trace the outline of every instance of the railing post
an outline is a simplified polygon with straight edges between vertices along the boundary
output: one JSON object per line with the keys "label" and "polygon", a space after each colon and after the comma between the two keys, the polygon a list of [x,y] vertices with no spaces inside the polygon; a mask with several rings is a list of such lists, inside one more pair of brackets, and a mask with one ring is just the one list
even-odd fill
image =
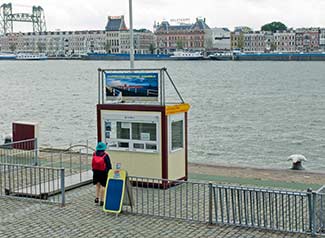
{"label": "railing post", "polygon": [[309,230],[314,236],[316,233],[316,229],[315,225],[316,217],[315,211],[316,201],[316,193],[313,192],[311,188],[310,188],[308,189],[307,190],[308,201],[309,219]]}
{"label": "railing post", "polygon": [[38,159],[39,155],[38,146],[38,140],[39,139],[35,138],[34,143],[34,150],[35,152],[34,157],[35,155],[34,160],[34,166],[35,166],[39,165],[39,161]]}
{"label": "railing post", "polygon": [[213,203],[212,205],[213,195],[213,186],[211,181],[210,180],[208,185],[209,187],[209,223],[211,226],[213,221],[212,217]]}
{"label": "railing post", "polygon": [[65,206],[65,169],[63,168],[61,168],[60,171],[61,188],[61,205],[62,207]]}
{"label": "railing post", "polygon": [[317,194],[318,193],[314,192],[313,191],[312,196],[313,206],[312,204],[313,209],[312,224],[313,224],[312,231],[312,235],[315,236],[316,234],[316,204]]}
{"label": "railing post", "polygon": [[312,231],[312,190],[313,189],[309,188],[307,190],[308,205],[309,221],[309,230]]}

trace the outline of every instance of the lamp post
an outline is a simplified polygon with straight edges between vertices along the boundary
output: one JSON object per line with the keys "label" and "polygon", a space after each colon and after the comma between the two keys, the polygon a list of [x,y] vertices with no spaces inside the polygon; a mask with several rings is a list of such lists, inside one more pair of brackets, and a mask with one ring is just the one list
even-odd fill
{"label": "lamp post", "polygon": [[133,21],[132,17],[133,19],[132,12],[132,0],[129,0],[129,15],[130,31],[130,69],[134,69],[134,45],[133,28]]}

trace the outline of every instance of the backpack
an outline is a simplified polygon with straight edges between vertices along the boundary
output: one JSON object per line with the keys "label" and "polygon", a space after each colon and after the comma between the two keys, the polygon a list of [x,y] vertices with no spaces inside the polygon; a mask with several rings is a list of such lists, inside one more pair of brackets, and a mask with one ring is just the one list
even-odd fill
{"label": "backpack", "polygon": [[106,170],[106,166],[105,159],[104,159],[107,154],[105,153],[101,156],[97,156],[95,152],[93,155],[92,164],[92,168],[93,170],[104,171]]}

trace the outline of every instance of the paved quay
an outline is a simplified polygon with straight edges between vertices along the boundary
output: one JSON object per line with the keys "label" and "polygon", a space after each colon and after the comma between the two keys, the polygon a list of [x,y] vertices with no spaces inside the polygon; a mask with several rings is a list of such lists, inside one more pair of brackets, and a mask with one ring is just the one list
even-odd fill
{"label": "paved quay", "polygon": [[276,238],[293,237],[310,237],[304,234],[293,234],[246,228],[241,228],[232,226],[214,225],[210,226],[206,224],[173,219],[166,219],[149,216],[124,213],[117,217],[115,215],[105,213],[97,206],[93,203],[95,189],[93,185],[88,185],[66,193],[68,202],[66,206],[61,208],[56,205],[29,201],[18,199],[0,198],[0,237],[105,237],[182,237],[230,237],[234,238],[241,237],[272,237]]}

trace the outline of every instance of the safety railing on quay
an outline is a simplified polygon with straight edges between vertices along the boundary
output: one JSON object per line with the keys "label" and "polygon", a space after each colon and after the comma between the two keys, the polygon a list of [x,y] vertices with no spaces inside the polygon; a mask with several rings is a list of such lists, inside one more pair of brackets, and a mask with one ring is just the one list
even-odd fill
{"label": "safety railing on quay", "polygon": [[39,162],[40,166],[44,166],[54,168],[58,167],[61,168],[65,168],[66,173],[66,177],[78,174],[80,182],[84,181],[85,179],[89,179],[89,176],[86,176],[89,171],[91,172],[91,161],[92,157],[86,149],[79,149],[78,151],[66,150],[48,148],[46,149],[40,149],[39,154]]}
{"label": "safety railing on quay", "polygon": [[[71,145],[63,147],[47,148],[41,148],[37,147],[37,139],[29,140],[5,144],[0,146],[0,159],[1,169],[0,167],[1,190],[0,195],[5,195],[11,197],[18,197],[31,198],[50,201],[65,200],[65,197],[58,198],[63,192],[92,182],[91,159],[91,153],[94,149],[88,145],[88,141],[84,144]],[[62,185],[61,181],[64,181],[64,187],[60,188],[60,194],[57,188]],[[62,170],[62,172],[57,172]]]}
{"label": "safety railing on quay", "polygon": [[0,145],[0,163],[20,164],[27,165],[37,165],[38,163],[38,143],[36,137],[35,139],[31,139],[14,142],[7,143]]}
{"label": "safety railing on quay", "polygon": [[2,163],[18,164],[27,165],[37,165],[42,167],[61,168],[65,168],[65,175],[67,179],[71,179],[76,182],[79,181],[80,183],[87,182],[91,179],[91,153],[93,149],[86,144],[85,144],[72,145],[64,147],[37,148],[27,151],[20,150],[13,152],[4,149],[6,156],[1,157],[5,159],[3,159]]}
{"label": "safety railing on quay", "polygon": [[40,201],[47,201],[53,203],[58,203],[63,206],[65,205],[65,172],[64,168],[53,168],[36,166],[13,164],[8,164],[0,163],[0,197],[11,197],[27,199],[32,199]]}
{"label": "safety railing on quay", "polygon": [[325,196],[312,191],[302,192],[244,187],[219,185],[201,182],[170,180],[129,176],[132,185],[132,196],[134,203],[133,207],[125,206],[125,211],[139,214],[187,220],[212,224],[225,224],[238,226],[259,228],[276,231],[282,231],[299,233],[320,234],[325,234],[322,225],[324,225],[324,214]]}
{"label": "safety railing on quay", "polygon": [[283,231],[294,232],[312,232],[312,219],[310,215],[312,198],[312,194],[304,192],[293,192],[277,190],[253,188],[230,186],[212,185],[213,212],[213,217],[210,222],[260,228]]}
{"label": "safety railing on quay", "polygon": [[132,186],[132,192],[134,204],[133,208],[125,207],[126,211],[135,212],[133,213],[169,218],[183,219],[185,220],[201,222],[207,222],[209,213],[209,187],[207,183],[195,182],[190,182],[179,180],[172,180],[129,176]]}

